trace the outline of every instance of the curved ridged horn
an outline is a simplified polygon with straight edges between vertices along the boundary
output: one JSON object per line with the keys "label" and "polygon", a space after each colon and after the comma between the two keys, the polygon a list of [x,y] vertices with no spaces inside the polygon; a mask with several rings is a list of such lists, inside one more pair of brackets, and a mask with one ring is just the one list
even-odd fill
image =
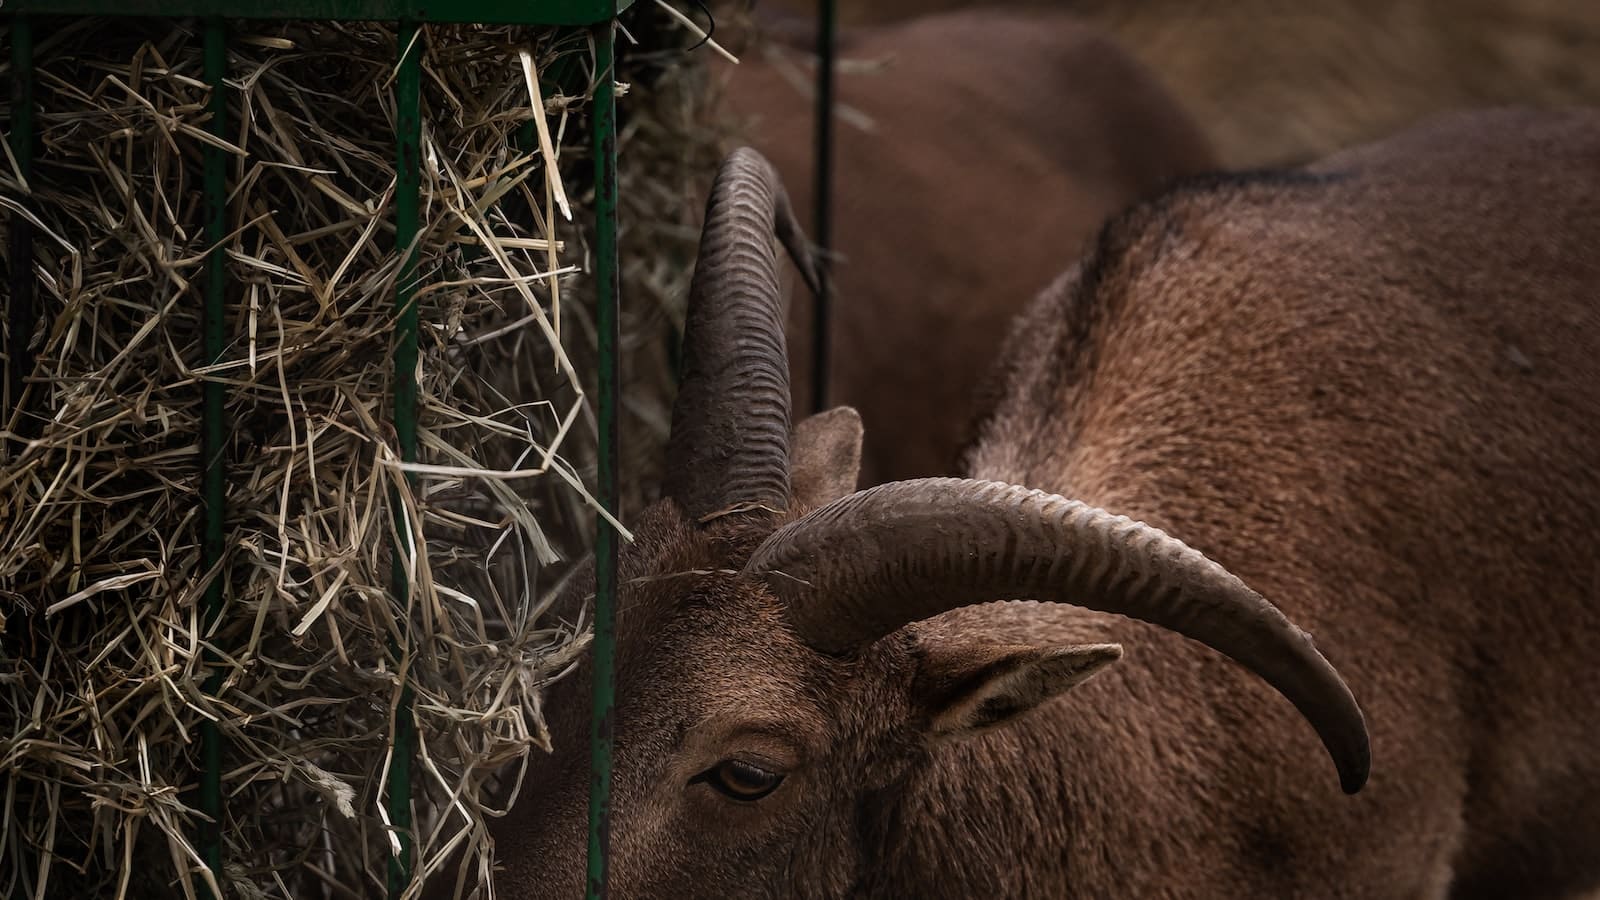
{"label": "curved ridged horn", "polygon": [[815,270],[781,184],[769,163],[755,150],[742,148],[729,155],[720,168],[710,193],[688,305],[683,343],[682,377],[672,416],[664,489],[692,519],[701,520],[725,511],[754,508],[786,509],[789,493],[788,452],[790,399],[783,313],[773,242],[774,235],[781,239],[809,283],[815,282]]}
{"label": "curved ridged horn", "polygon": [[1250,669],[1290,700],[1318,733],[1333,760],[1345,791],[1353,793],[1367,781],[1371,755],[1363,715],[1345,682],[1304,633],[1278,609],[1215,562],[1156,528],[1063,497],[998,482],[957,479],[923,479],[882,485],[841,498],[776,531],[754,552],[744,571],[763,580],[786,605],[790,621],[804,640],[823,652],[842,653],[863,646],[908,624],[963,606],[1010,599],[1060,602],[1147,621],[1205,644]]}

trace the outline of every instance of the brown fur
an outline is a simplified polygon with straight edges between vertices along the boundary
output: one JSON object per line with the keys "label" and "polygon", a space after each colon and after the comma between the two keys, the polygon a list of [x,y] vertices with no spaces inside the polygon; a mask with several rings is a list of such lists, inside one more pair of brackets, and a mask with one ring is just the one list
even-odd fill
{"label": "brown fur", "polygon": [[[1159,525],[1225,564],[1311,630],[1363,703],[1374,744],[1373,780],[1358,797],[1343,797],[1311,733],[1282,699],[1223,657],[1153,627],[1065,606],[1013,603],[967,608],[907,627],[851,658],[831,659],[800,645],[768,591],[734,573],[778,517],[727,518],[697,530],[667,501],[649,509],[625,558],[618,692],[613,897],[1074,897],[1461,900],[1564,898],[1600,879],[1600,767],[1592,726],[1599,718],[1600,561],[1591,545],[1600,526],[1600,305],[1600,115],[1499,113],[1446,121],[1295,173],[1217,179],[1180,189],[1109,226],[1093,256],[1041,297],[1013,331],[1002,376],[1007,390],[972,458],[972,474],[1055,490]],[[553,689],[547,708],[558,752],[533,760],[523,800],[498,830],[501,897],[571,897],[580,890],[587,769],[587,671]],[[725,758],[758,758],[789,774],[772,796],[750,804],[724,799],[693,776]],[[1063,695],[1017,674],[1058,646],[1078,647],[1072,681],[1111,659],[1105,640],[1124,643],[1129,658]],[[962,713],[1021,683],[1007,701],[1041,703],[1006,719]],[[802,468],[839,455],[836,447],[797,458]]]}
{"label": "brown fur", "polygon": [[[875,68],[846,67],[838,79],[838,101],[870,118],[874,128],[866,132],[849,117],[837,121],[834,247],[842,257],[835,270],[834,356],[829,401],[858,408],[866,426],[865,483],[954,472],[980,410],[973,387],[996,354],[1010,319],[1074,257],[1106,218],[1174,177],[1209,169],[1213,159],[1198,130],[1142,69],[1097,32],[1059,13],[959,13],[843,36],[842,55]],[[742,136],[773,162],[802,210],[812,206],[812,101],[783,78],[777,64],[752,47],[739,67],[727,69],[725,105],[749,125]],[[811,409],[811,300],[796,292],[788,331],[796,410]]]}
{"label": "brown fur", "polygon": [[[1315,635],[1363,702],[1374,741],[1374,781],[1357,801],[1338,802],[1325,782],[1269,750],[1292,725],[1256,684],[1214,674],[1217,661],[1145,626],[1117,624],[1110,632],[1152,658],[1153,678],[1126,666],[1080,692],[1097,709],[1126,710],[1129,694],[1161,685],[1197,685],[1212,698],[1212,724],[1179,764],[1205,774],[1199,789],[1153,813],[1227,821],[1202,852],[1186,838],[1186,855],[1237,862],[1265,842],[1289,864],[1247,893],[1255,896],[1560,897],[1600,874],[1600,757],[1592,748],[1600,674],[1588,645],[1600,634],[1600,570],[1590,537],[1600,525],[1600,474],[1593,449],[1600,417],[1600,267],[1600,117],[1502,113],[1448,121],[1286,176],[1245,177],[1182,190],[1110,227],[1082,275],[1063,281],[1019,321],[1010,344],[1007,400],[989,425],[971,466],[977,476],[1018,481],[1112,508],[1178,534],[1262,591]],[[1133,896],[1161,896],[1164,875],[1130,857],[1105,872]],[[1126,808],[1103,810],[1110,824],[1130,822]]]}

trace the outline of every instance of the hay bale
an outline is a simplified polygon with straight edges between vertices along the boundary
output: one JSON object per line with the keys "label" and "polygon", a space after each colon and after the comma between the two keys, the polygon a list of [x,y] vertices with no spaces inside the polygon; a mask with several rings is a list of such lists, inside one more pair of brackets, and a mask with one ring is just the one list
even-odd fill
{"label": "hay bale", "polygon": [[[37,29],[38,156],[28,194],[13,164],[0,167],[6,227],[33,210],[39,316],[33,376],[0,441],[0,896],[194,896],[207,877],[195,848],[200,723],[212,719],[224,733],[225,875],[231,896],[356,897],[380,894],[392,840],[381,809],[400,673],[416,692],[419,859],[430,869],[458,850],[474,876],[486,866],[484,818],[497,769],[547,741],[535,691],[569,666],[587,639],[568,625],[539,619],[553,582],[587,546],[592,526],[593,415],[587,104],[593,62],[583,31],[469,26],[424,29],[420,412],[421,473],[413,493],[395,457],[390,394],[395,245],[392,26],[236,23],[230,37],[227,362],[199,369],[204,244],[199,194],[207,118],[200,29],[191,22],[72,19]],[[626,68],[622,177],[628,458],[657,455],[672,387],[668,349],[716,140],[698,106],[698,58],[667,51]],[[200,394],[207,378],[227,385],[226,611],[210,632],[201,627]],[[424,544],[405,605],[390,598],[391,491]],[[538,74],[554,159],[525,137],[536,116],[520,53]],[[221,656],[219,694],[205,694],[204,647]],[[649,477],[629,484],[633,503],[649,495]],[[662,52],[681,46],[680,33],[663,31]],[[392,639],[410,650],[398,663],[385,649]],[[559,212],[563,187],[574,221]]]}

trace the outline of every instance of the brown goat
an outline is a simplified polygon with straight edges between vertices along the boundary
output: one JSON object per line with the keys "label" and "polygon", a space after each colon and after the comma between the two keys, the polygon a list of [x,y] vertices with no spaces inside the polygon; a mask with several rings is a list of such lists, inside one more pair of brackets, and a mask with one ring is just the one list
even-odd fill
{"label": "brown goat", "polygon": [[[1099,33],[1066,16],[1048,13],[965,12],[843,35],[841,54],[858,63],[882,64],[866,70],[847,66],[839,75],[838,100],[872,122],[869,130],[847,115],[836,124],[835,249],[844,257],[834,268],[834,354],[828,399],[858,409],[868,430],[862,469],[865,483],[955,472],[981,410],[974,386],[997,353],[1011,319],[1084,247],[1105,219],[1173,178],[1213,168],[1211,154],[1198,129],[1139,66]],[[784,77],[783,60],[771,46],[726,72],[725,107],[750,125],[740,136],[771,160],[787,186],[809,206],[813,173],[812,102]],[[811,408],[810,295],[795,301],[789,331],[795,407]]]}
{"label": "brown goat", "polygon": [[[1451,119],[1297,172],[1218,178],[1184,187],[1113,222],[1088,260],[1045,293],[1017,325],[1001,365],[1006,391],[972,458],[974,479],[911,480],[850,494],[860,425],[847,408],[806,419],[790,435],[771,230],[787,209],[759,157],[735,153],[714,186],[691,302],[684,395],[674,414],[667,497],[645,512],[623,562],[611,875],[614,897],[676,897],[1497,898],[1565,898],[1600,878],[1600,665],[1596,665],[1600,439],[1600,114],[1502,113]],[[571,897],[581,888],[587,765],[587,669],[547,697],[557,753],[532,760],[527,796],[497,828],[501,897]],[[1304,634],[1221,564],[1276,600],[1338,660],[1376,738],[1376,766],[1361,796],[1343,797],[1283,693],[1320,734],[1348,791],[1367,777],[1366,731],[1351,694]],[[1099,509],[1113,509],[1182,536],[1199,550]]]}

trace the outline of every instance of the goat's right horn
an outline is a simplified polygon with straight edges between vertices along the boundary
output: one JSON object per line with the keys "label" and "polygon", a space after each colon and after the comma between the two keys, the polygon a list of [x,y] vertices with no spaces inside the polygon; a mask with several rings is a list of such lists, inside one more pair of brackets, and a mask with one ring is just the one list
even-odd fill
{"label": "goat's right horn", "polygon": [[782,185],[768,161],[755,151],[744,147],[730,154],[720,168],[711,191],[688,303],[683,344],[683,373],[672,418],[663,490],[694,520],[704,520],[724,512],[753,509],[785,510],[789,495],[790,390],[782,305],[773,244],[774,234],[783,242],[810,285],[815,283],[816,271]]}
{"label": "goat's right horn", "polygon": [[752,555],[744,572],[762,579],[786,605],[787,615],[801,638],[824,652],[843,653],[865,645],[906,625],[959,607],[1004,599],[1060,602],[1144,620],[1203,643],[1249,668],[1289,699],[1315,729],[1331,756],[1347,793],[1364,785],[1370,768],[1369,740],[1361,710],[1339,674],[1282,612],[1215,562],[1156,528],[1055,495],[1003,483],[957,479],[923,479],[882,485],[833,501],[773,533]]}

